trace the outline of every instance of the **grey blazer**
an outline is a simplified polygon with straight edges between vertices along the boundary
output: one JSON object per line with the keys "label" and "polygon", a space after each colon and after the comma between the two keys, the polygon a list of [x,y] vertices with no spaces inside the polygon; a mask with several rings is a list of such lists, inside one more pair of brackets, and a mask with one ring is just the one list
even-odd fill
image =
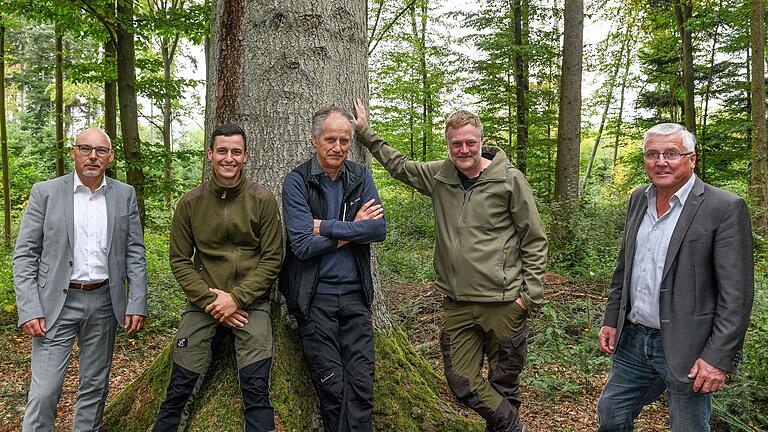
{"label": "grey blazer", "polygon": [[[13,276],[19,325],[35,318],[44,317],[49,329],[58,318],[65,301],[73,263],[74,215],[73,173],[33,185],[18,235],[13,260]],[[147,315],[146,296],[147,275],[146,270],[145,249],[136,200],[134,187],[107,177],[105,194],[107,210],[107,239],[109,285],[113,310],[118,323],[123,326],[125,314]]]}
{"label": "grey blazer", "polygon": [[[678,380],[688,382],[687,374],[698,357],[727,372],[734,372],[741,357],[741,350],[751,310],[754,290],[754,276],[751,223],[746,203],[738,196],[707,184],[696,178],[668,245],[660,291],[660,321],[664,352],[669,368]],[[634,190],[630,199],[624,235],[610,289],[603,325],[617,328],[617,347],[630,306],[630,284],[637,233],[648,202],[644,193],[648,185]]]}

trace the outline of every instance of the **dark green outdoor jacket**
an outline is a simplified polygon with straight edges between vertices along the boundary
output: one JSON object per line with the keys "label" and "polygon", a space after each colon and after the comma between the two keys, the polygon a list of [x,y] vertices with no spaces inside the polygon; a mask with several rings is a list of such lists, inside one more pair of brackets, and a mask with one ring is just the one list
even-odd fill
{"label": "dark green outdoor jacket", "polygon": [[256,300],[268,299],[270,289],[280,270],[282,259],[282,229],[279,217],[279,208],[273,195],[265,188],[241,175],[240,183],[230,188],[225,188],[212,179],[187,193],[181,198],[174,214],[170,236],[170,264],[174,275],[190,302],[203,309],[217,298],[208,288],[216,288],[231,293],[239,308],[245,308]]}
{"label": "dark green outdoor jacket", "polygon": [[514,168],[503,151],[495,147],[484,147],[482,151],[494,153],[494,157],[477,182],[466,190],[462,187],[456,167],[450,159],[428,162],[413,161],[388,145],[368,127],[358,135],[358,140],[366,146],[392,176],[431,197],[436,224],[436,247],[434,259],[437,289],[452,299],[459,301],[490,302],[509,302],[521,297],[529,307],[537,307],[543,300],[543,278],[547,259],[547,240],[530,186],[521,172]]}

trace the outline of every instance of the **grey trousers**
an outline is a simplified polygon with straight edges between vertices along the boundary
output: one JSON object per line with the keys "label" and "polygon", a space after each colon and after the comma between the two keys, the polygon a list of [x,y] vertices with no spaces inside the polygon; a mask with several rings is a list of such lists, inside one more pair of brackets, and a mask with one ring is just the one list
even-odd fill
{"label": "grey trousers", "polygon": [[64,306],[56,322],[48,328],[44,337],[32,337],[31,382],[23,423],[23,432],[43,431],[52,432],[55,427],[56,407],[61,394],[62,387],[71,356],[74,341],[77,336],[79,349],[79,390],[75,406],[73,431],[99,431],[108,389],[110,371],[117,323],[113,311],[108,286],[88,292],[69,288]]}

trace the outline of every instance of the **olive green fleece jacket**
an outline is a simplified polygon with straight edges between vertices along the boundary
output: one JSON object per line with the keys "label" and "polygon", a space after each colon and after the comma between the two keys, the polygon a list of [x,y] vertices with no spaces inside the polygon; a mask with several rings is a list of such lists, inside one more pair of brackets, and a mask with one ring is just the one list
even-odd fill
{"label": "olive green fleece jacket", "polygon": [[521,297],[529,308],[539,306],[543,300],[544,290],[542,281],[547,259],[547,241],[531,188],[522,173],[514,168],[503,151],[495,147],[484,147],[482,151],[495,153],[491,163],[483,172],[476,183],[466,190],[462,187],[456,167],[450,159],[428,162],[413,161],[390,146],[367,126],[357,137],[393,177],[411,186],[431,198],[436,222],[436,241],[434,263],[437,289],[453,300],[481,302],[509,302]]}
{"label": "olive green fleece jacket", "polygon": [[232,187],[223,187],[212,179],[185,194],[178,203],[172,222],[170,237],[170,263],[173,274],[192,304],[204,308],[215,300],[217,296],[208,289],[216,288],[230,293],[240,309],[259,299],[267,299],[272,285],[279,273],[282,261],[282,229],[279,217],[279,208],[273,195],[265,188],[241,175],[238,183]]}

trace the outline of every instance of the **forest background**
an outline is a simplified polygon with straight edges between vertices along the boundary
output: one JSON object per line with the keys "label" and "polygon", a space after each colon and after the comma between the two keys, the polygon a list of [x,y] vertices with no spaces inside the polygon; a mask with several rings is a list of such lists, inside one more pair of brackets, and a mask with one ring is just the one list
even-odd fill
{"label": "forest background", "polygon": [[[532,318],[529,366],[522,379],[527,397],[539,405],[527,412],[539,430],[590,430],[595,424],[594,406],[611,361],[598,353],[596,337],[623,228],[629,192],[646,181],[641,154],[642,132],[662,120],[682,123],[697,134],[697,176],[748,199],[753,217],[756,282],[755,303],[739,372],[715,399],[714,429],[724,431],[768,431],[768,307],[766,229],[767,176],[765,97],[765,1],[713,0],[565,0],[482,0],[462,2],[434,0],[370,0],[367,6],[368,79],[372,124],[380,135],[415,160],[436,160],[446,156],[441,122],[456,108],[476,110],[485,125],[485,144],[500,146],[531,183],[551,242],[546,302]],[[148,365],[155,358],[163,359],[185,301],[168,268],[168,229],[176,200],[205,177],[205,76],[211,72],[202,53],[209,44],[215,5],[194,0],[44,1],[4,0],[0,6],[0,101],[4,222],[0,261],[0,298],[4,371],[28,369],[28,341],[16,328],[11,259],[15,236],[32,184],[73,170],[67,149],[79,129],[94,125],[106,128],[117,151],[110,175],[137,187],[148,249],[150,319],[144,332],[118,341],[126,361]],[[386,209],[389,229],[387,240],[378,247],[379,274],[389,317],[423,365],[437,374],[438,398],[480,430],[477,418],[452,404],[441,378],[441,361],[436,341],[439,324],[439,295],[431,291],[434,226],[429,199],[395,181],[374,161],[374,177]],[[26,396],[27,378],[12,379],[0,387],[0,420],[4,431],[17,429]],[[110,397],[114,407],[118,392],[144,372],[118,368]],[[645,424],[645,430],[664,430],[663,400]],[[380,430],[399,430],[390,416],[383,407],[376,421]],[[377,404],[403,395],[385,395],[377,375]],[[417,406],[404,415],[417,418],[425,408]],[[285,417],[279,427],[293,431]]]}

